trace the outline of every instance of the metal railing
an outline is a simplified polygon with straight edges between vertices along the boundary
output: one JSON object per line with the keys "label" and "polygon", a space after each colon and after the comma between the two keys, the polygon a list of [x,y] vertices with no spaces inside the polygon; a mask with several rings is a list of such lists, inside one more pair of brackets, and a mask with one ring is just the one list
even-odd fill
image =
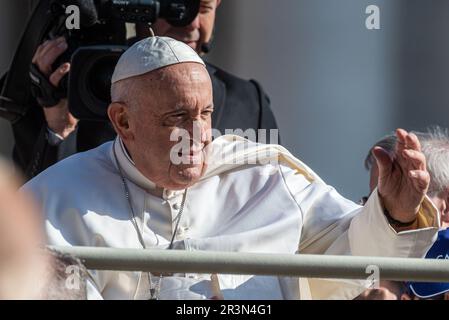
{"label": "metal railing", "polygon": [[399,258],[314,255],[235,253],[196,251],[157,250],[104,248],[93,247],[50,247],[51,249],[76,256],[83,262],[88,269],[101,270],[130,271],[141,271],[163,273],[233,274],[246,275],[273,275],[312,278],[357,279],[366,279],[369,274],[369,267],[374,266],[378,268],[382,280],[429,282],[449,282],[449,260],[442,260]]}

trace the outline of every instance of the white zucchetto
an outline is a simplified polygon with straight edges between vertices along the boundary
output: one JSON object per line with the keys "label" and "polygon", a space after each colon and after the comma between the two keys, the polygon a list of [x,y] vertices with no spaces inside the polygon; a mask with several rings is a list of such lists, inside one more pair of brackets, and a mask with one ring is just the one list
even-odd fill
{"label": "white zucchetto", "polygon": [[161,68],[172,65],[191,62],[205,65],[205,63],[193,49],[186,44],[168,37],[155,37],[157,36],[144,39],[136,43],[132,46],[122,55],[117,64],[114,71],[111,82],[113,84],[119,81],[130,78],[142,75]]}

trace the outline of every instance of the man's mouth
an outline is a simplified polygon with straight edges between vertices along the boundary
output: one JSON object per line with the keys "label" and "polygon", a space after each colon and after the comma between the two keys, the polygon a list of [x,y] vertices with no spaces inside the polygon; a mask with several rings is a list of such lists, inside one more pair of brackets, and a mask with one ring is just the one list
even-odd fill
{"label": "man's mouth", "polygon": [[185,43],[191,47],[196,47],[198,42],[199,42],[200,38],[199,34],[195,32],[196,33],[190,34],[178,35],[173,35],[173,39],[174,38],[177,40]]}

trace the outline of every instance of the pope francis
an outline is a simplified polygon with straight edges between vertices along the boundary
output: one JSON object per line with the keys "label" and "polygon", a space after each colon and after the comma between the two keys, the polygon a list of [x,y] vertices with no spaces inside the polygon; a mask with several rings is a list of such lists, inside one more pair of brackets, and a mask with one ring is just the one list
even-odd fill
{"label": "pope francis", "polygon": [[[201,250],[265,253],[299,253],[399,257],[423,257],[432,243],[440,226],[437,211],[425,195],[430,181],[418,139],[403,130],[397,130],[398,142],[395,155],[391,157],[380,148],[373,151],[380,169],[379,186],[363,208],[345,199],[323,181],[310,169],[281,146],[257,144],[232,135],[212,139],[211,120],[213,105],[211,81],[201,58],[187,45],[169,38],[151,37],[137,43],[124,53],[117,65],[112,80],[112,102],[108,110],[109,117],[118,135],[117,139],[88,152],[75,155],[51,167],[26,185],[24,189],[32,192],[39,201],[46,216],[46,225],[49,244],[61,246],[89,246],[123,248]],[[90,271],[87,296],[92,299],[208,299],[219,296],[225,299],[297,299],[305,296],[305,290],[315,299],[352,299],[365,289],[348,282],[316,280],[307,281],[285,277],[183,274],[163,275],[141,272]],[[178,148],[186,133],[189,137],[187,147]]]}

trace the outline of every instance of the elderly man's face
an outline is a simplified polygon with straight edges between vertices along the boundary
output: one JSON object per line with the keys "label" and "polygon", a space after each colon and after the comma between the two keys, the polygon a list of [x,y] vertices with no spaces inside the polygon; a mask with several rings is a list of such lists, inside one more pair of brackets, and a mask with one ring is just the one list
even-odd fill
{"label": "elderly man's face", "polygon": [[[213,109],[212,87],[210,78],[205,67],[196,63],[182,63],[151,72],[145,75],[130,79],[133,83],[132,93],[136,92],[136,97],[129,97],[133,100],[128,106],[124,107],[120,104],[112,104],[109,111],[111,120],[122,138],[137,168],[148,178],[160,187],[175,190],[183,189],[192,185],[198,181],[206,169],[206,147],[211,141],[211,116]],[[180,141],[187,142],[187,149],[176,149]]]}
{"label": "elderly man's face", "polygon": [[192,23],[184,27],[177,27],[171,26],[165,19],[158,19],[152,26],[153,29],[156,35],[170,37],[187,44],[200,54],[202,44],[209,42],[212,36],[214,27],[216,10],[221,0],[201,0],[200,12],[199,13]]}

